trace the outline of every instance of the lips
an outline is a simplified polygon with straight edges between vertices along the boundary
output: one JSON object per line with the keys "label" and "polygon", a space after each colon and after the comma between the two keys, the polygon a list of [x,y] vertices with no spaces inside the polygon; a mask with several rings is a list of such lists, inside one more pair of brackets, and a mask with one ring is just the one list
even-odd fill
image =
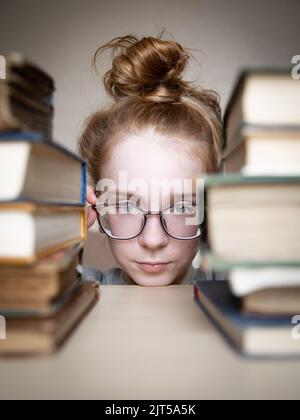
{"label": "lips", "polygon": [[169,263],[159,261],[155,262],[151,261],[147,262],[149,261],[143,261],[145,262],[141,262],[140,264],[153,265],[158,265],[167,264]]}
{"label": "lips", "polygon": [[139,263],[140,268],[145,272],[150,273],[159,273],[165,270],[169,263],[164,263],[160,262],[156,263],[151,262],[151,263],[146,262],[144,263]]}

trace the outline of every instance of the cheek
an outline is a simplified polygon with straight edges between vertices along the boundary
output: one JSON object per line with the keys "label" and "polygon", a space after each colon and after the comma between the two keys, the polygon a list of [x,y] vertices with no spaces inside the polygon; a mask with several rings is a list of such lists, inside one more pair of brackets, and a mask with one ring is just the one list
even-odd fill
{"label": "cheek", "polygon": [[138,245],[138,244],[135,240],[121,241],[110,239],[109,240],[109,245],[112,252],[117,260],[120,260],[127,259],[133,256]]}
{"label": "cheek", "polygon": [[194,257],[198,250],[199,246],[198,238],[193,240],[187,241],[178,241],[174,240],[171,245],[173,254],[176,259],[181,259],[185,261],[189,259]]}
{"label": "cheek", "polygon": [[[180,265],[184,265],[188,262],[193,260],[199,248],[199,243],[198,238],[190,241],[182,241],[171,239],[165,248],[160,250],[160,253],[169,259],[176,261]],[[131,240],[127,241],[120,241],[109,239],[110,248],[115,258],[120,262],[124,262],[130,260],[132,260],[133,256],[143,255],[144,257],[145,252],[140,245],[138,239]]]}

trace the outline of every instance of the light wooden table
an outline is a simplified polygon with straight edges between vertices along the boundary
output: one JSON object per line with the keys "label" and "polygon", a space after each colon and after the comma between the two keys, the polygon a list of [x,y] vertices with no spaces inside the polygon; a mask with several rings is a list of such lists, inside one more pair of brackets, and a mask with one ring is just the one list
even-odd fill
{"label": "light wooden table", "polygon": [[25,360],[21,359],[9,360],[0,359],[0,398],[38,398],[128,399],[156,399],[275,398],[300,398],[300,363],[296,361],[275,362],[245,360],[230,349],[203,314],[193,300],[193,291],[191,285],[182,285],[154,288],[147,288],[136,286],[101,286],[101,300],[60,352],[52,357]]}

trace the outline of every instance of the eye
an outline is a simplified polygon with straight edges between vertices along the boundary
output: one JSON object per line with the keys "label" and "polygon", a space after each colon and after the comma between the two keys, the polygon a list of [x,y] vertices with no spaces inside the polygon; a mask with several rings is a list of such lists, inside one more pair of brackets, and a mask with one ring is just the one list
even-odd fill
{"label": "eye", "polygon": [[134,214],[139,213],[139,211],[135,203],[130,201],[124,200],[125,201],[120,201],[117,205],[119,209],[119,211],[123,214]]}
{"label": "eye", "polygon": [[180,202],[175,204],[174,209],[175,214],[190,215],[191,215],[195,214],[196,208],[196,207],[193,203],[187,202]]}

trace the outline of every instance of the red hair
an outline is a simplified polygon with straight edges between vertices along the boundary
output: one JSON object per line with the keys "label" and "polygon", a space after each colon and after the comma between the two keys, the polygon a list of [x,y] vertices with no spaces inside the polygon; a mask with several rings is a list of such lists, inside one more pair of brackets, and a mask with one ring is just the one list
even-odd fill
{"label": "red hair", "polygon": [[90,176],[95,185],[100,178],[101,169],[109,157],[114,145],[118,143],[124,134],[134,134],[151,127],[159,134],[167,137],[182,138],[179,140],[191,145],[193,158],[198,159],[205,172],[217,172],[220,167],[220,152],[222,136],[222,126],[221,111],[219,103],[219,95],[214,91],[193,86],[191,82],[184,81],[181,76],[191,56],[188,51],[175,41],[162,40],[161,37],[144,37],[140,40],[131,34],[115,38],[100,47],[95,53],[93,62],[96,67],[97,57],[109,48],[112,52],[112,66],[104,75],[104,85],[107,93],[113,99],[113,103],[90,116],[86,121],[84,129],[79,141],[79,151],[87,163]]}

